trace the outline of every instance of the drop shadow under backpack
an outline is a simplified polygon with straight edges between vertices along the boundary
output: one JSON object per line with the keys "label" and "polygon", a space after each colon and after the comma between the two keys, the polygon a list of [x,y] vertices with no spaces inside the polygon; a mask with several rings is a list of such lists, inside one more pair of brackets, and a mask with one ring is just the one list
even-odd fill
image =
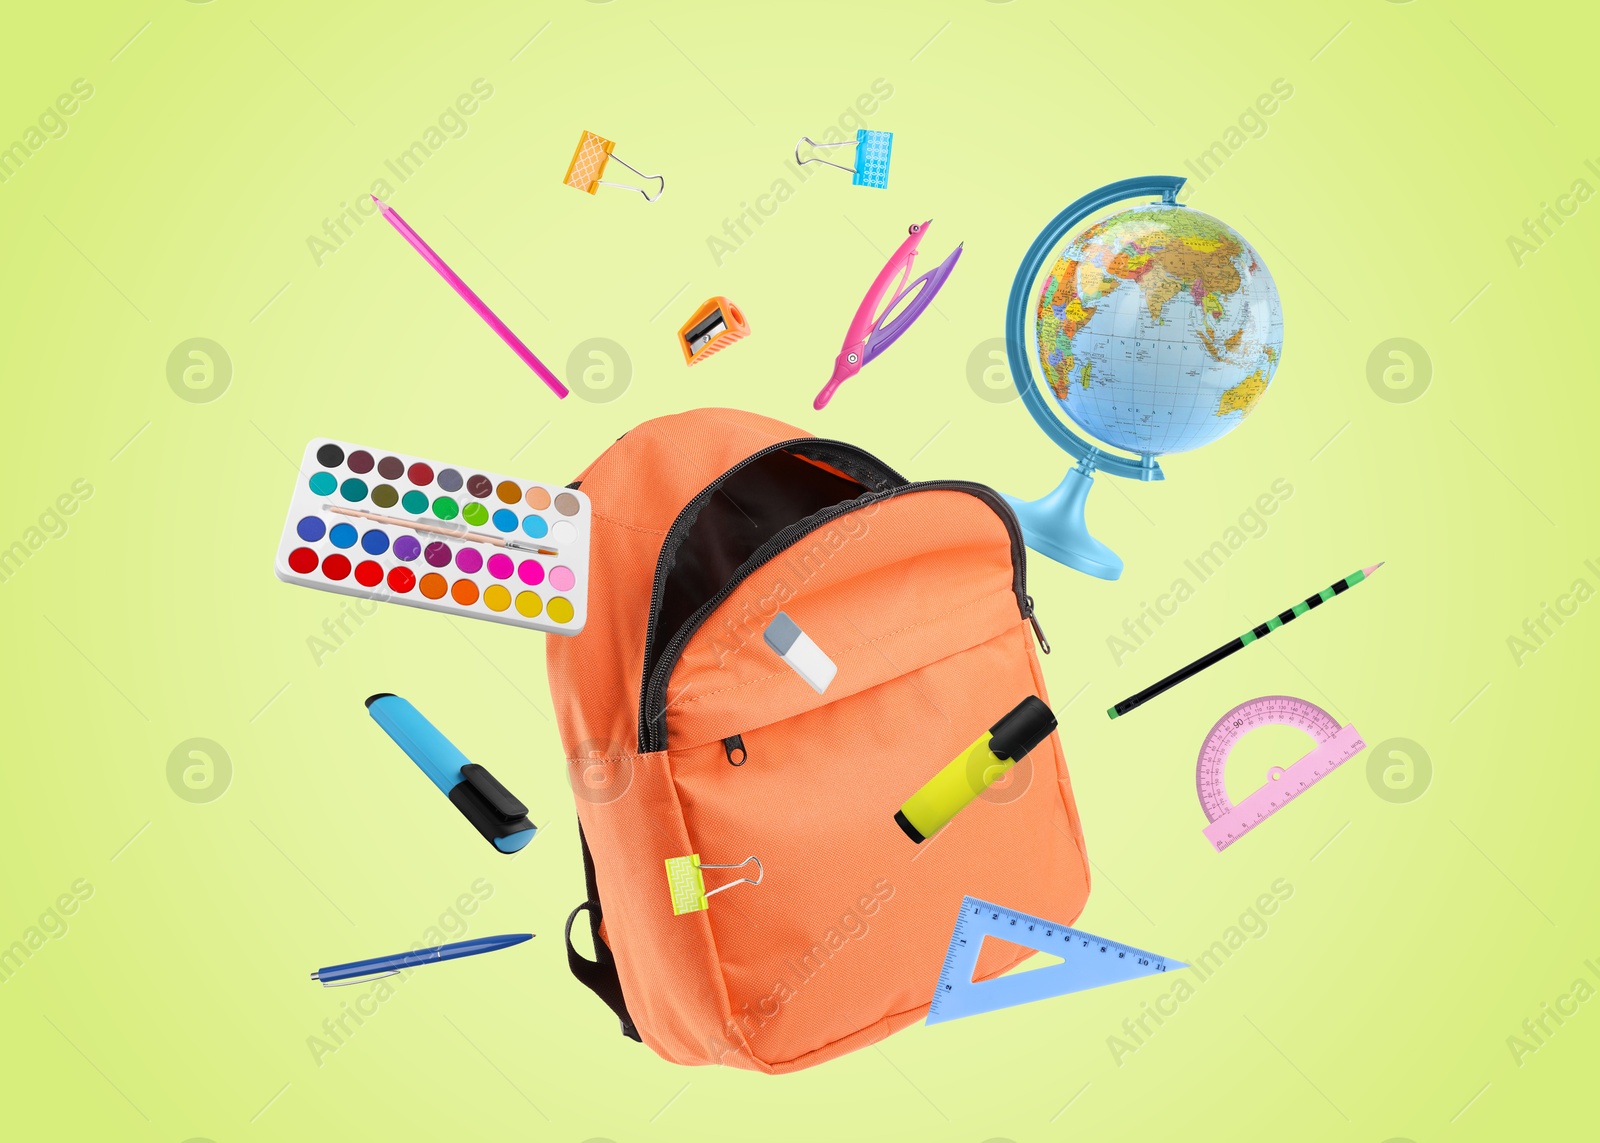
{"label": "drop shadow under backpack", "polygon": [[[774,1074],[799,1070],[878,1041],[924,1015],[965,893],[1071,924],[1089,893],[1086,852],[1059,739],[1054,733],[929,841],[915,846],[892,819],[904,800],[1029,693],[1048,701],[1037,655],[1021,534],[1011,510],[993,489],[965,481],[909,482],[869,453],[745,411],[707,408],[652,420],[625,434],[579,476],[592,505],[590,617],[581,635],[546,640],[549,679],[579,816],[587,895],[566,923],[569,966],[619,1017],[623,1031],[674,1063],[732,1065]],[[709,907],[675,916],[664,863],[694,853],[708,866],[760,859],[761,879],[710,897]],[[782,609],[837,664],[837,674],[820,696],[763,642],[764,627]],[[976,977],[997,976],[1032,954],[1015,946],[985,949]],[[572,923],[587,911],[595,959],[572,946]],[[707,887],[746,876],[747,870],[706,871]]]}

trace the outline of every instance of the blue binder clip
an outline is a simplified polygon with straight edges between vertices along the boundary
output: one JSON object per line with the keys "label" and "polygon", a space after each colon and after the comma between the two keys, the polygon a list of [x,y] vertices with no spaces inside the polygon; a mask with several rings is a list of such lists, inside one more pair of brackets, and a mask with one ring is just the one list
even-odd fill
{"label": "blue binder clip", "polygon": [[537,833],[525,806],[483,767],[472,763],[405,698],[382,692],[365,700],[370,715],[466,818],[500,853],[515,853],[527,845]]}
{"label": "blue binder clip", "polygon": [[796,144],[795,159],[798,166],[816,162],[852,173],[852,185],[886,189],[892,152],[893,134],[889,132],[858,129],[854,142],[816,143],[808,137],[802,137],[799,143],[809,144],[814,151],[838,147],[857,147],[856,166],[849,167],[815,156],[801,158],[800,144]]}

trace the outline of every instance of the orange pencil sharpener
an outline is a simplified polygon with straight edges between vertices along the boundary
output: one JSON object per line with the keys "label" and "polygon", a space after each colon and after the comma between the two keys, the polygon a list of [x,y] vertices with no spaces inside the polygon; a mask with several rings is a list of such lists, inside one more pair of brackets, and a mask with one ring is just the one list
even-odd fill
{"label": "orange pencil sharpener", "polygon": [[719,296],[710,298],[700,306],[678,332],[680,346],[687,364],[691,366],[750,334],[750,327],[741,310],[728,298]]}

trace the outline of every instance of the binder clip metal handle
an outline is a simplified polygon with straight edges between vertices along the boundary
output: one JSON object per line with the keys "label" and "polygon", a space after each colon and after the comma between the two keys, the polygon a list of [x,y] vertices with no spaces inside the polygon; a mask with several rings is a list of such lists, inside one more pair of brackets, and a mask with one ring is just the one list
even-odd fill
{"label": "binder clip metal handle", "polygon": [[642,195],[646,202],[652,203],[658,200],[664,192],[664,177],[658,174],[648,175],[634,168],[612,152],[609,159],[622,165],[646,181],[655,181],[658,185],[655,195],[651,195],[641,187],[623,183],[619,183],[601,179],[596,180],[598,185],[604,185],[623,189],[636,191]]}
{"label": "binder clip metal handle", "polygon": [[[886,189],[892,152],[893,136],[891,132],[859,129],[853,141],[842,141],[834,143],[818,143],[804,136],[795,147],[795,165],[805,165],[813,162],[834,167],[852,174],[852,185]],[[808,158],[801,158],[801,144],[809,144],[813,151],[852,146],[856,148],[856,165],[847,167],[813,154]]]}
{"label": "binder clip metal handle", "polygon": [[[707,909],[709,897],[726,889],[742,884],[759,885],[765,874],[758,858],[751,856],[737,864],[702,864],[697,853],[681,857],[665,859],[665,867],[674,914],[682,915]],[[757,866],[756,878],[743,877],[709,890],[705,889],[703,869],[741,869],[753,862]]]}
{"label": "binder clip metal handle", "polygon": [[802,136],[795,146],[795,161],[797,165],[806,165],[812,163],[818,163],[836,168],[852,174],[856,174],[856,168],[849,166],[845,166],[814,155],[807,158],[801,158],[801,144],[808,144],[814,151],[832,148],[857,146],[855,141],[844,141],[833,143],[818,143],[808,137]]}
{"label": "binder clip metal handle", "polygon": [[729,882],[714,889],[708,890],[704,895],[708,897],[741,884],[759,885],[764,877],[764,871],[758,858],[752,855],[740,863],[732,864],[698,864],[699,869],[741,869],[753,862],[757,869],[757,875],[754,879],[743,877]]}
{"label": "binder clip metal handle", "polygon": [[[600,185],[636,191],[652,204],[664,194],[664,177],[658,174],[654,175],[645,174],[614,154],[614,141],[584,130],[563,180],[566,184],[593,196]],[[642,187],[605,180],[601,177],[613,159],[645,181],[654,181],[658,184],[656,192],[653,196]]]}

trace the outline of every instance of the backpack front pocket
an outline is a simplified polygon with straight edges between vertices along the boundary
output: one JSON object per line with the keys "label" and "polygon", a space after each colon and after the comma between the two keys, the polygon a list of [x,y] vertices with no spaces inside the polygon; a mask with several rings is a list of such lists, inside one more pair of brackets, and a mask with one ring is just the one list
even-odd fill
{"label": "backpack front pocket", "polygon": [[[1043,690],[1028,648],[1031,637],[1014,615],[1008,629],[982,642],[796,716],[741,734],[748,755],[742,767],[729,766],[721,740],[668,754],[689,847],[709,863],[759,857],[763,881],[721,893],[690,924],[704,925],[725,985],[730,1016],[758,1061],[781,1066],[867,1030],[874,1041],[918,1017],[931,996],[963,892],[1070,923],[1088,895],[1087,873],[1065,768],[1054,734],[1011,770],[1006,785],[986,791],[944,829],[919,847],[892,820],[898,805],[1025,695]],[[987,951],[978,966],[980,979],[1003,972],[1031,954],[1022,949]]]}
{"label": "backpack front pocket", "polygon": [[[915,846],[893,821],[896,808],[1026,695],[1046,696],[1026,619],[1031,617],[1014,517],[993,492],[981,486],[942,483],[900,487],[824,510],[782,533],[744,563],[728,585],[699,608],[661,655],[644,703],[652,749],[666,749],[688,839],[707,862],[760,858],[763,883],[720,894],[693,924],[703,926],[726,985],[730,1016],[755,1058],[780,1071],[884,1036],[916,1018],[928,1003],[963,892],[1070,921],[1088,895],[1087,865],[1058,738],[1054,734],[936,836]],[[821,695],[768,645],[762,634],[780,609],[838,668]],[[1028,954],[1013,950],[984,954],[979,975],[1003,972]]]}

